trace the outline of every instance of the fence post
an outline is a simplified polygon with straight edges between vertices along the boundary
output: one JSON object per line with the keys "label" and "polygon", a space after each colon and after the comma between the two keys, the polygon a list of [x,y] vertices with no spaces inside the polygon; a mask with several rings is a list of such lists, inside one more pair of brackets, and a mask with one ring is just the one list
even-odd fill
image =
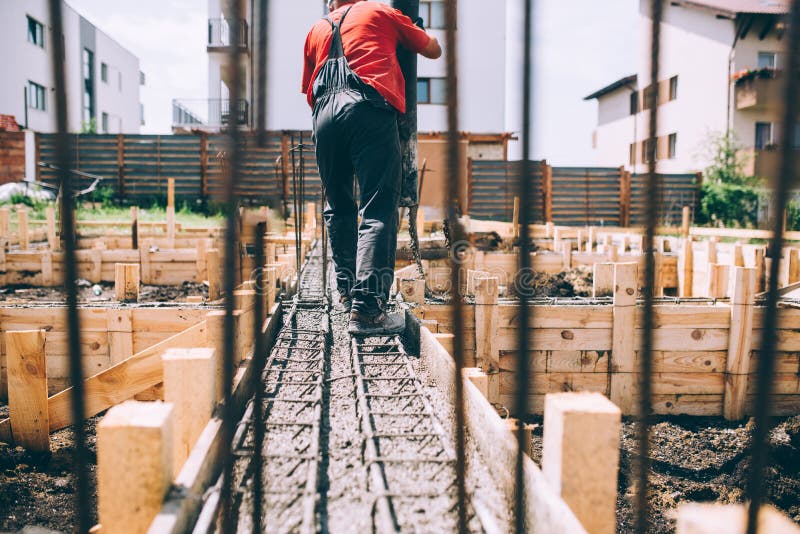
{"label": "fence post", "polygon": [[200,138],[200,195],[201,199],[206,200],[208,195],[208,133],[202,132]]}
{"label": "fence post", "polygon": [[630,225],[630,198],[631,190],[630,173],[625,170],[624,166],[620,166],[619,171],[620,175],[619,177],[620,183],[619,190],[620,212],[620,226],[627,227]]}
{"label": "fence post", "polygon": [[124,135],[120,133],[117,136],[117,165],[118,169],[117,186],[117,193],[120,201],[124,201],[125,197],[125,184],[124,161],[125,154],[124,147]]}
{"label": "fence post", "polygon": [[638,263],[619,263],[614,266],[613,306],[612,348],[610,372],[611,372],[609,399],[620,408],[623,414],[629,415],[634,414],[637,406],[636,391],[636,349],[635,342],[636,324],[636,306],[638,289]]}
{"label": "fence post", "polygon": [[167,196],[166,219],[166,227],[167,247],[171,249],[175,248],[176,227],[175,222],[175,178],[168,178],[167,183]]}
{"label": "fence post", "polygon": [[736,267],[733,272],[733,291],[731,297],[731,323],[727,356],[723,411],[724,417],[729,420],[741,420],[745,414],[746,395],[750,369],[754,307],[755,301],[756,277],[756,270],[751,268]]}
{"label": "fence post", "polygon": [[[552,168],[544,158],[541,162],[543,198],[543,214],[544,222],[551,222],[553,219],[553,200],[552,177]],[[527,199],[522,200],[527,202]]]}
{"label": "fence post", "polygon": [[680,252],[678,261],[679,265],[678,271],[679,281],[679,296],[686,298],[692,297],[693,289],[693,242],[691,237],[687,237],[682,240],[681,245],[682,248]]}
{"label": "fence post", "polygon": [[7,331],[5,335],[7,363],[9,411],[13,436],[16,443],[28,449],[38,451],[49,451],[49,423],[47,378],[45,356],[45,330],[27,330],[25,331]]}

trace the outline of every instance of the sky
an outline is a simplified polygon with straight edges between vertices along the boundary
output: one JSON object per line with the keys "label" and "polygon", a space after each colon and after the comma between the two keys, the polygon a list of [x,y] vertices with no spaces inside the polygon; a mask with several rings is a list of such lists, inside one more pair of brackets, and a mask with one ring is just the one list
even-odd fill
{"label": "sky", "polygon": [[[591,135],[596,123],[596,101],[584,102],[583,97],[619,78],[635,72],[635,51],[638,0],[536,0],[534,43],[535,65],[534,75],[533,158],[544,158],[556,165],[593,165]],[[78,12],[138,56],[147,78],[140,97],[145,108],[145,123],[141,133],[170,133],[171,103],[173,98],[205,98],[207,94],[207,61],[205,48],[207,17],[206,0],[67,0]],[[509,0],[511,9],[521,16],[520,0]],[[521,75],[511,82],[521,88]],[[522,36],[511,34],[509,38],[522,41]],[[511,109],[520,108],[519,103],[510,102]],[[510,67],[515,74],[522,69]]]}

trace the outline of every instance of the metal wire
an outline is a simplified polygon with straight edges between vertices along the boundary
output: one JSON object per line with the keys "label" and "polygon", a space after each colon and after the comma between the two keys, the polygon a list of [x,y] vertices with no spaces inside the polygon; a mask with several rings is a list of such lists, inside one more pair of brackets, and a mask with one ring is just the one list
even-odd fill
{"label": "metal wire", "polygon": [[517,188],[521,197],[519,214],[520,234],[519,270],[517,283],[520,302],[519,313],[520,327],[518,331],[518,357],[516,379],[515,415],[520,421],[517,430],[517,441],[518,447],[515,468],[515,489],[514,524],[516,533],[523,533],[528,530],[525,522],[526,512],[524,462],[527,448],[526,443],[525,426],[522,422],[529,412],[528,399],[530,387],[529,378],[530,368],[528,356],[530,339],[528,329],[533,313],[533,307],[528,305],[529,289],[521,285],[522,277],[531,271],[529,227],[531,220],[531,209],[530,202],[532,190],[530,175],[532,165],[530,159],[531,137],[532,43],[532,22],[533,0],[525,0],[524,11],[523,94],[523,119],[521,136],[522,150],[521,171]]}
{"label": "metal wire", "polygon": [[663,13],[663,0],[651,0],[651,14],[652,18],[649,127],[647,144],[648,170],[646,185],[646,223],[643,246],[645,257],[645,272],[643,294],[643,320],[642,345],[640,353],[639,386],[640,403],[638,417],[638,456],[636,476],[635,524],[636,532],[644,534],[647,530],[649,515],[648,490],[648,475],[650,467],[650,449],[649,445],[652,408],[652,374],[654,311],[655,259],[654,252],[654,237],[656,232],[658,199],[658,176],[656,172],[658,103],[659,86],[661,22]]}
{"label": "metal wire", "polygon": [[800,0],[792,0],[787,47],[787,62],[785,91],[783,101],[785,106],[780,141],[780,173],[773,182],[775,214],[773,237],[770,244],[772,258],[764,321],[764,333],[758,359],[755,407],[755,424],[752,442],[752,458],[749,482],[750,504],[748,511],[747,534],[756,534],[758,527],[757,520],[760,507],[766,497],[765,474],[769,446],[768,439],[773,423],[770,413],[770,402],[772,397],[777,337],[771,334],[777,331],[778,321],[779,277],[784,237],[784,215],[791,185],[794,178],[794,145],[796,141],[795,124],[800,108],[800,103],[796,97],[800,84],[797,73],[800,68]]}
{"label": "metal wire", "polygon": [[[234,371],[234,353],[235,349],[234,326],[234,288],[236,280],[235,265],[236,244],[238,240],[237,207],[237,192],[242,154],[238,117],[231,117],[228,126],[228,160],[226,180],[224,191],[224,205],[226,213],[223,284],[224,293],[223,354],[223,404],[222,409],[223,419],[222,426],[223,462],[220,501],[222,514],[221,532],[233,532],[233,523],[231,501],[231,486],[233,466],[232,442],[234,430],[234,413],[231,396]],[[229,89],[230,110],[238,109],[237,104],[243,85],[240,63],[241,49],[237,46],[231,46],[228,58],[228,64],[231,81]],[[240,43],[242,8],[240,1],[229,1],[227,5],[231,18],[237,23],[230,25],[231,43]]]}
{"label": "metal wire", "polygon": [[71,411],[74,442],[75,503],[77,519],[76,532],[88,533],[92,525],[90,507],[91,501],[85,426],[85,403],[80,338],[80,323],[77,305],[77,272],[74,203],[71,168],[72,167],[70,141],[67,131],[68,114],[66,94],[66,82],[63,59],[65,55],[63,35],[62,0],[49,0],[49,10],[53,32],[51,63],[53,71],[56,103],[56,158],[59,176],[62,225],[64,281],[66,295],[68,347],[71,389]]}
{"label": "metal wire", "polygon": [[458,64],[456,30],[457,26],[457,0],[447,0],[445,4],[446,38],[447,118],[448,131],[447,136],[447,221],[451,232],[450,277],[452,300],[452,322],[455,335],[453,339],[453,355],[455,362],[454,389],[455,419],[456,466],[458,505],[458,530],[461,534],[467,531],[466,487],[465,480],[466,465],[465,444],[465,420],[463,374],[464,360],[464,322],[460,278],[461,270],[456,245],[463,239],[463,232],[458,219],[458,208],[462,187],[462,174],[459,164],[459,121]]}

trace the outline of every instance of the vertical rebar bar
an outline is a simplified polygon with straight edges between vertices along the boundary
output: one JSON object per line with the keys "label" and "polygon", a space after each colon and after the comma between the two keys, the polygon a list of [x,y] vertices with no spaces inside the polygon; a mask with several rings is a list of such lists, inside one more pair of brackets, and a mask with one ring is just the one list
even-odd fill
{"label": "vertical rebar bar", "polygon": [[458,211],[461,192],[462,170],[459,166],[459,119],[458,67],[457,44],[457,0],[445,0],[446,40],[447,120],[447,220],[451,232],[450,277],[452,300],[452,322],[455,335],[453,339],[453,356],[455,360],[455,386],[454,390],[455,418],[456,466],[458,509],[458,531],[462,533],[467,531],[467,514],[465,478],[466,472],[465,441],[465,425],[463,375],[462,370],[464,366],[464,321],[462,313],[462,300],[460,280],[460,260],[457,254],[464,236],[458,218]]}
{"label": "vertical rebar bar", "polygon": [[57,173],[60,181],[64,276],[67,310],[67,330],[71,391],[71,412],[74,443],[75,502],[77,519],[76,532],[88,534],[91,524],[89,476],[85,426],[85,403],[80,341],[80,323],[77,305],[77,274],[74,199],[71,171],[72,165],[70,141],[68,133],[68,116],[64,62],[65,53],[63,35],[62,0],[49,0],[49,10],[52,28],[51,62],[55,89],[56,131],[56,149]]}
{"label": "vertical rebar bar", "polygon": [[263,478],[263,445],[265,436],[264,421],[264,391],[261,382],[262,373],[266,363],[266,351],[263,330],[265,317],[264,296],[267,289],[264,283],[264,243],[266,226],[266,222],[260,222],[256,225],[255,234],[254,261],[254,286],[256,290],[254,306],[254,350],[252,366],[253,416],[254,453],[253,458],[253,503],[252,526],[254,532],[263,532],[266,527],[262,525],[263,517],[263,499],[264,495]]}
{"label": "vertical rebar bar", "polygon": [[646,150],[648,169],[646,185],[645,234],[642,248],[645,255],[645,274],[643,292],[644,299],[642,345],[640,354],[639,385],[639,408],[637,429],[638,435],[638,456],[636,478],[635,522],[636,532],[646,533],[649,517],[648,490],[648,475],[650,467],[649,446],[652,405],[652,379],[654,290],[655,276],[654,238],[657,221],[657,204],[658,178],[656,165],[657,149],[657,117],[658,119],[661,23],[663,12],[663,0],[651,0],[652,29],[651,34],[651,48],[650,95],[645,94],[645,104],[649,104],[649,126]]}
{"label": "vertical rebar bar", "polygon": [[256,57],[257,59],[257,118],[258,146],[265,149],[267,141],[267,108],[268,104],[267,99],[268,55],[268,24],[269,0],[259,0],[258,7],[258,22],[256,27],[250,31],[258,31],[258,40],[257,44],[258,48]]}
{"label": "vertical rebar bar", "polygon": [[516,283],[520,304],[518,338],[518,357],[516,379],[515,417],[519,420],[517,435],[518,448],[515,469],[515,503],[514,510],[515,532],[520,533],[526,532],[524,460],[527,451],[524,420],[529,410],[528,401],[530,385],[529,377],[530,369],[528,356],[530,342],[528,328],[534,310],[528,304],[528,292],[534,287],[531,282],[530,289],[526,286],[531,273],[529,227],[531,220],[531,209],[530,200],[532,196],[531,167],[531,120],[532,108],[531,104],[532,78],[532,32],[533,0],[525,0],[524,8],[523,79],[522,89],[523,109],[523,118],[521,135],[522,151],[521,171],[517,188],[521,197],[519,215],[520,232],[519,267]]}
{"label": "vertical rebar bar", "polygon": [[[234,326],[234,314],[235,259],[238,227],[237,220],[237,193],[242,151],[238,118],[238,114],[232,114],[228,124],[228,170],[225,180],[223,199],[226,214],[223,287],[224,291],[223,352],[223,404],[222,408],[223,418],[222,430],[223,458],[220,503],[222,513],[221,524],[221,532],[233,532],[231,505],[233,463],[232,444],[234,425],[234,413],[231,399],[234,371],[234,353],[235,349]],[[240,65],[241,50],[239,46],[231,46],[228,61],[230,77],[229,98],[230,109],[235,111],[243,87],[242,72]],[[236,22],[230,26],[231,43],[239,43],[242,15],[242,6],[238,0],[227,0],[227,13]]]}
{"label": "vertical rebar bar", "polygon": [[757,366],[757,385],[754,410],[755,424],[752,441],[752,457],[748,487],[750,499],[748,513],[747,534],[756,534],[758,527],[757,521],[759,509],[766,497],[765,472],[769,451],[768,437],[773,424],[770,412],[770,402],[772,397],[777,341],[776,331],[778,324],[779,275],[784,239],[784,215],[791,185],[794,178],[795,147],[797,142],[795,127],[800,105],[796,96],[800,87],[798,75],[800,71],[800,0],[792,0],[787,45],[787,62],[783,100],[784,112],[780,141],[780,160],[779,175],[773,178],[774,232],[770,244],[772,261],[770,267],[762,343]]}

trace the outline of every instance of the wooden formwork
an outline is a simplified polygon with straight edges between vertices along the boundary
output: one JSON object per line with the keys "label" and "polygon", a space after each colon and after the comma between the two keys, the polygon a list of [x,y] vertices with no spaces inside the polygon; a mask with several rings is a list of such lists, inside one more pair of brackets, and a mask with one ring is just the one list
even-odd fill
{"label": "wooden formwork", "polygon": [[[656,414],[721,415],[736,419],[752,412],[751,403],[755,393],[755,373],[763,325],[764,308],[755,304],[755,270],[739,267],[734,272],[734,293],[730,302],[683,303],[679,301],[655,305],[653,403]],[[529,326],[532,348],[528,355],[532,373],[530,379],[532,413],[542,413],[544,394],[567,391],[596,391],[611,397],[628,416],[636,411],[637,360],[643,322],[641,306],[635,299],[636,278],[627,282],[633,296],[619,294],[620,278],[615,281],[614,304],[582,304],[578,301],[556,305],[532,304],[533,323]],[[476,292],[476,303],[465,307],[463,332],[467,362],[489,373],[490,400],[511,406],[515,386],[513,373],[517,356],[519,304],[512,301],[480,298]],[[784,415],[800,414],[800,309],[780,308],[773,413]],[[414,311],[435,332],[452,334],[450,305],[426,304]],[[636,277],[635,264],[616,264],[617,268],[632,265],[629,276]]]}

